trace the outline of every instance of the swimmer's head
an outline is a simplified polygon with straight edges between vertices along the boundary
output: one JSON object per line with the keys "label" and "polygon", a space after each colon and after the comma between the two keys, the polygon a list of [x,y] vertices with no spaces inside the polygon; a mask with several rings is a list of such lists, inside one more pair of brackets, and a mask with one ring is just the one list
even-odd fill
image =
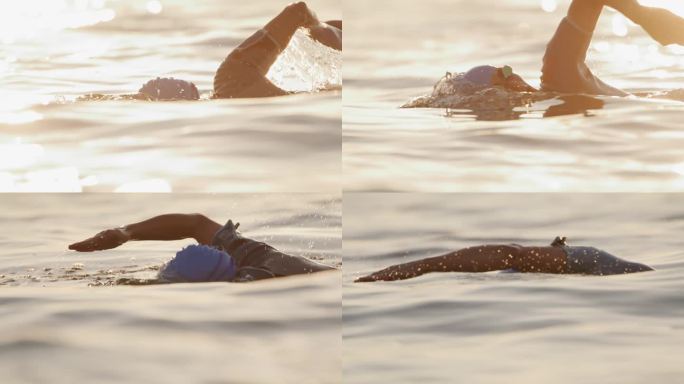
{"label": "swimmer's head", "polygon": [[236,266],[233,258],[226,252],[204,245],[190,245],[178,252],[174,258],[160,268],[158,276],[161,279],[170,282],[200,282],[229,281],[233,280],[236,274]]}
{"label": "swimmer's head", "polygon": [[181,80],[170,78],[156,78],[145,83],[139,91],[139,93],[152,100],[199,100],[199,93],[197,87],[193,83]]}
{"label": "swimmer's head", "polygon": [[465,79],[475,84],[483,86],[501,86],[509,90],[520,92],[533,92],[537,90],[530,86],[518,75],[515,74],[510,66],[499,67],[499,68],[491,66],[481,66],[473,68],[464,74]]}
{"label": "swimmer's head", "polygon": [[498,68],[491,66],[479,66],[469,70],[469,71],[465,73],[464,78],[469,81],[475,84],[483,86],[490,86],[495,85],[495,81],[497,77]]}

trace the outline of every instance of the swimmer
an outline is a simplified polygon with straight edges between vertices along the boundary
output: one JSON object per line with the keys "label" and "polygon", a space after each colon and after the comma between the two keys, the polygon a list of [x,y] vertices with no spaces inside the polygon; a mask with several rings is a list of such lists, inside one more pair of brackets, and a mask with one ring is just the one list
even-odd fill
{"label": "swimmer", "polygon": [[515,244],[509,245],[486,245],[467,248],[443,255],[392,266],[366,276],[359,278],[354,282],[390,281],[413,278],[431,272],[484,272],[502,270],[511,270],[516,272],[562,274],[608,275],[634,273],[653,270],[651,267],[641,264],[620,259],[604,251],[591,247],[566,245],[566,237],[557,237],[550,246],[536,247],[523,246]]}
{"label": "swimmer", "polygon": [[81,252],[89,252],[116,248],[129,241],[154,240],[179,240],[189,238],[195,239],[199,244],[189,246],[178,252],[176,257],[160,268],[159,277],[160,282],[197,282],[220,281],[243,282],[325,271],[336,269],[299,256],[292,256],[279,251],[267,244],[243,237],[237,230],[239,223],[235,224],[230,220],[223,226],[201,214],[165,214],[137,223],[102,231],[88,239],[69,245],[69,249]]}
{"label": "swimmer", "polygon": [[662,45],[679,44],[684,44],[684,19],[664,9],[650,7],[641,5],[637,0],[573,0],[567,14],[558,27],[554,36],[548,44],[543,60],[541,83],[541,90],[565,93],[578,93],[614,96],[626,96],[628,93],[608,85],[592,74],[585,62],[587,51],[600,15],[604,6],[612,8],[623,14],[636,24],[641,26],[655,40]]}
{"label": "swimmer", "polygon": [[[286,6],[282,12],[243,42],[226,57],[215,74],[213,98],[250,98],[280,96],[293,93],[282,89],[271,82],[266,76],[273,64],[288,45],[295,32],[301,28],[306,30],[312,39],[335,50],[342,51],[342,20],[334,20],[321,22],[305,2],[297,2]],[[199,94],[194,84],[181,80],[170,78],[157,78],[146,83],[133,98],[151,100],[199,100]]]}
{"label": "swimmer", "polygon": [[[551,97],[540,94],[544,92],[616,96],[626,96],[630,94],[605,83],[595,76],[586,64],[586,55],[603,7],[610,7],[620,12],[643,29],[662,45],[679,44],[684,45],[684,19],[665,9],[643,6],[636,0],[573,0],[566,16],[561,22],[547,46],[543,60],[540,91],[528,84],[508,66],[499,67],[489,66],[476,67],[463,74],[448,74],[435,85],[432,95],[418,98],[408,103],[403,107],[474,107],[482,99],[492,100],[492,95],[475,94],[484,89],[497,88],[516,93],[540,93],[518,100],[516,96],[510,96],[504,101],[515,105]],[[448,96],[461,96],[450,100]]]}
{"label": "swimmer", "polygon": [[289,5],[278,15],[261,29],[251,36],[229,54],[217,70],[214,80],[214,98],[242,98],[263,97],[287,95],[291,93],[279,88],[266,78],[267,73],[280,54],[289,43],[295,32],[300,28],[308,29],[310,36],[315,40],[336,50],[342,50],[342,21],[328,21],[324,23],[320,22],[314,12],[310,10],[304,2],[297,2]]}

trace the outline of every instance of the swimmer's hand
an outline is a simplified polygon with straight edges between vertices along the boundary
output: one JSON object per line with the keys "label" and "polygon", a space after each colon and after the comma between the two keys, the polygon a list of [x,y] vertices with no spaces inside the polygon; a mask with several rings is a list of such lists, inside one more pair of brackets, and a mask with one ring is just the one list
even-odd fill
{"label": "swimmer's hand", "polygon": [[286,11],[295,18],[298,19],[301,26],[308,29],[312,38],[317,41],[336,50],[342,50],[342,34],[341,29],[329,24],[321,22],[313,11],[309,8],[305,2],[290,3],[286,8]]}
{"label": "swimmer's hand", "polygon": [[355,279],[357,280],[354,280],[355,283],[364,282],[373,282],[378,280],[380,279],[376,279],[373,275],[368,275]]}
{"label": "swimmer's hand", "polygon": [[118,228],[114,229],[110,229],[100,232],[94,236],[85,240],[69,245],[69,249],[81,252],[90,252],[115,248],[125,243],[131,239],[131,236],[123,229]]}
{"label": "swimmer's hand", "polygon": [[309,28],[309,34],[311,38],[333,49],[341,51],[342,49],[342,31],[335,27],[325,23],[318,23],[318,25],[313,26]]}
{"label": "swimmer's hand", "polygon": [[289,15],[299,21],[299,25],[307,28],[321,24],[317,17],[315,13],[309,8],[305,2],[296,2],[288,5],[285,10]]}

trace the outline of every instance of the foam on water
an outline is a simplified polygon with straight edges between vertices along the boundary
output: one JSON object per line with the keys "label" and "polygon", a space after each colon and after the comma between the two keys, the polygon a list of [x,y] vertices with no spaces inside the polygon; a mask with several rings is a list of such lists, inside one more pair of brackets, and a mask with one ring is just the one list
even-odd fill
{"label": "foam on water", "polygon": [[464,73],[452,74],[448,72],[434,85],[432,93],[417,97],[404,104],[401,108],[433,108],[466,109],[475,111],[500,110],[512,110],[517,107],[528,106],[537,101],[545,100],[555,97],[554,93],[542,92],[519,92],[509,91],[501,87],[476,84],[463,77]]}
{"label": "foam on water", "polygon": [[[477,84],[465,78],[465,73],[459,73],[453,74],[449,72],[434,85],[431,93],[413,98],[401,106],[401,108],[430,108],[465,109],[473,111],[481,120],[507,120],[520,118],[520,116],[512,113],[503,116],[515,116],[507,118],[499,118],[501,111],[512,111],[520,107],[534,108],[533,103],[552,99],[567,100],[573,100],[594,98],[598,100],[601,96],[592,96],[580,94],[562,94],[555,92],[542,91],[532,92],[518,92],[508,90],[501,86],[493,86]],[[641,92],[634,96],[645,98],[684,101],[684,89],[675,89],[675,90],[651,92]],[[564,114],[577,114],[585,110],[579,108],[567,108]],[[544,114],[544,117],[552,117],[559,116],[559,113]]]}
{"label": "foam on water", "polygon": [[295,34],[290,43],[272,66],[267,76],[274,84],[286,90],[296,92],[314,92],[324,90],[340,89],[342,85],[341,71],[342,53],[315,41],[306,35],[304,31],[300,29]]}

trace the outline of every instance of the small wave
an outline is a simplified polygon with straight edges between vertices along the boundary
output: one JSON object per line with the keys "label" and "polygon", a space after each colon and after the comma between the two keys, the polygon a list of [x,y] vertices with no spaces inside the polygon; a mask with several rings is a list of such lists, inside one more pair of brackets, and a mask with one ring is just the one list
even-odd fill
{"label": "small wave", "polygon": [[516,107],[528,106],[535,102],[554,98],[558,94],[546,92],[519,92],[509,91],[499,86],[485,86],[476,84],[464,78],[464,73],[453,74],[448,72],[434,86],[431,94],[417,97],[404,104],[401,108],[441,108],[483,110],[509,110]]}
{"label": "small wave", "polygon": [[95,271],[88,270],[84,264],[80,263],[76,263],[68,267],[54,268],[47,267],[40,269],[30,268],[24,272],[11,272],[0,275],[0,286],[5,285],[11,286],[20,285],[26,285],[32,283],[59,283],[69,281],[78,281],[87,282],[88,286],[136,285],[142,285],[159,284],[164,283],[155,278],[145,278],[135,276],[140,273],[147,274],[158,271],[160,266],[156,265],[141,266],[135,265],[124,266],[116,269],[103,269]]}
{"label": "small wave", "polygon": [[684,101],[684,89],[674,89],[676,90],[662,91],[656,92],[645,95],[646,97],[653,98],[657,98],[673,100],[678,101]]}
{"label": "small wave", "polygon": [[[341,67],[342,63],[342,53],[324,45],[312,39],[302,30],[297,30],[286,49],[282,52],[267,74],[267,78],[280,88],[292,92],[311,92],[338,91],[342,89]],[[61,96],[56,97],[53,103],[58,104],[65,104],[69,102],[125,101],[158,101],[158,99],[140,92],[133,94],[106,94],[93,92],[71,99]],[[211,100],[211,91],[199,95],[200,100]],[[172,97],[163,101],[180,101],[188,99],[183,97]]]}

